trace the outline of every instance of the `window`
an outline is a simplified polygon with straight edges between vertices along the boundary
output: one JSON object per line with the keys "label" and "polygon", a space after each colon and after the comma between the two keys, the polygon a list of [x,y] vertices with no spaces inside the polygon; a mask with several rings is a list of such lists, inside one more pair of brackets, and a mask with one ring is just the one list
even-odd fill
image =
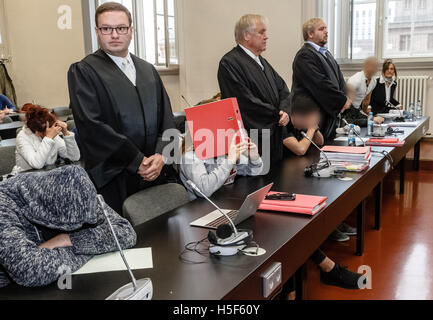
{"label": "window", "polygon": [[379,59],[391,58],[404,59],[419,59],[433,56],[431,34],[433,34],[433,1],[417,0],[321,0],[319,7],[319,15],[327,21],[330,33],[329,38],[329,48],[340,62],[347,63],[359,61],[371,56],[375,56]]}
{"label": "window", "polygon": [[[114,2],[121,3],[130,10],[133,16],[135,33],[133,41],[131,42],[130,51],[141,58],[158,67],[163,67],[168,68],[177,67],[179,63],[178,54],[176,18],[176,0],[118,0]],[[95,8],[100,5],[111,0],[95,0]]]}

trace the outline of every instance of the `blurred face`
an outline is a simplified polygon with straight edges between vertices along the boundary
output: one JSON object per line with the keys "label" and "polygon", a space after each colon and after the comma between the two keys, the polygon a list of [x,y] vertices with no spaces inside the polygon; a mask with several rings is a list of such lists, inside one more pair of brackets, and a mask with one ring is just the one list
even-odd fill
{"label": "blurred face", "polygon": [[[105,12],[98,17],[98,26],[96,26],[96,31],[99,44],[102,50],[112,55],[122,57],[126,57],[129,51],[128,49],[132,39],[133,31],[133,27],[130,27],[128,16],[125,12],[119,11],[113,11],[109,12]],[[117,28],[119,29],[110,30],[110,28]]]}
{"label": "blurred face", "polygon": [[364,72],[367,78],[372,78],[377,72],[378,68],[378,64],[377,60],[370,60],[366,62],[364,66]]}
{"label": "blurred face", "polygon": [[320,46],[325,46],[328,42],[328,31],[326,23],[323,21],[319,21],[321,22],[318,22],[314,30],[314,31],[309,33],[309,40],[316,44]]}
{"label": "blurred face", "polygon": [[297,114],[295,114],[291,115],[291,121],[293,125],[293,126],[299,130],[303,130],[311,128],[316,127],[319,125],[320,119],[320,113],[318,112],[313,112],[307,115]]}
{"label": "blurred face", "polygon": [[395,73],[395,66],[393,64],[389,64],[388,68],[387,69],[384,74],[384,75],[386,78],[390,78],[394,77]]}
{"label": "blurred face", "polygon": [[267,39],[268,41],[267,32],[267,28],[264,22],[259,22],[256,26],[255,30],[250,33],[246,33],[245,36],[245,40],[243,45],[253,52],[254,54],[259,55],[267,49]]}

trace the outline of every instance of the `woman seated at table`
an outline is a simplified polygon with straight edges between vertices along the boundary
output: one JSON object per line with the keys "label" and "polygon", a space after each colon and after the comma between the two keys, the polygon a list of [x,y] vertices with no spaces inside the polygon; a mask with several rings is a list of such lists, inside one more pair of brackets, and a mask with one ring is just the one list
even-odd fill
{"label": "woman seated at table", "polygon": [[185,137],[182,144],[182,150],[181,171],[180,176],[183,183],[187,189],[191,200],[195,199],[202,196],[194,191],[187,183],[190,179],[205,195],[209,197],[222,187],[234,183],[236,176],[257,176],[263,174],[263,162],[258,152],[257,146],[248,138],[248,142],[236,144],[236,140],[239,139],[239,134],[235,135],[232,139],[228,154],[220,157],[206,160],[199,159],[193,149],[191,135],[187,129]]}
{"label": "woman seated at table", "polygon": [[55,164],[59,156],[74,162],[80,160],[80,152],[74,137],[74,134],[68,131],[66,123],[57,120],[55,115],[51,114],[48,109],[42,108],[41,106],[33,105],[27,109],[26,116],[26,124],[17,136],[16,147],[16,165],[12,173],[14,173],[36,169],[41,169],[46,166]]}
{"label": "woman seated at table", "polygon": [[395,99],[395,93],[397,86],[397,71],[395,65],[391,59],[386,59],[383,65],[381,77],[377,80],[377,84],[376,88],[372,91],[371,101],[372,111],[375,115],[380,114],[384,114],[388,113],[393,109],[403,109],[402,105]]}
{"label": "woman seated at table", "polygon": [[0,110],[6,110],[8,114],[9,113],[16,112],[17,110],[15,106],[13,104],[5,95],[1,94],[0,95]]}
{"label": "woman seated at table", "polygon": [[[76,166],[66,166],[61,168],[45,172],[28,173],[20,174],[0,184],[0,288],[4,287],[13,282],[25,287],[39,287],[48,285],[55,282],[63,275],[75,272],[88,262],[93,256],[117,251],[117,247],[104,213],[96,198],[97,194],[94,186],[84,169]],[[127,249],[136,245],[136,235],[130,223],[121,217],[108,206],[104,205],[122,248]]]}

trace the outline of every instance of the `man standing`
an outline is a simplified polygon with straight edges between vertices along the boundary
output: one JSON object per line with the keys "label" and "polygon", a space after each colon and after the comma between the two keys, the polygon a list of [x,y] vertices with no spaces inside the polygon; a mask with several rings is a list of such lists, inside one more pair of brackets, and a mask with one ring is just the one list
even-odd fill
{"label": "man standing", "polygon": [[[237,23],[235,29],[235,38],[238,45],[223,57],[219,66],[218,79],[223,99],[236,97],[238,102],[246,130],[259,129],[259,141],[255,141],[264,160],[270,158],[272,163],[281,160],[283,156],[283,129],[289,122],[288,110],[290,103],[290,92],[285,82],[265,59],[261,55],[266,49],[268,40],[266,22],[264,17],[259,15],[244,15]],[[264,155],[262,141],[266,137],[261,133],[265,129],[270,129],[270,155]]]}
{"label": "man standing", "polygon": [[298,51],[293,64],[293,81],[292,92],[294,96],[301,95],[306,95],[315,101],[321,109],[321,123],[320,128],[326,140],[334,139],[338,115],[350,108],[352,102],[347,96],[345,80],[338,64],[326,47],[328,39],[328,32],[326,24],[322,19],[315,18],[306,22],[303,27],[303,36],[305,43],[303,47]]}
{"label": "man standing", "polygon": [[80,140],[80,144],[87,171],[101,194],[112,208],[121,213],[124,200],[132,194],[153,185],[163,183],[165,160],[161,153],[166,144],[162,140],[163,131],[174,127],[171,105],[163,84],[155,68],[148,63],[129,53],[128,49],[133,36],[132,17],[128,9],[121,4],[109,2],[98,7],[95,17],[97,38],[101,49],[72,65],[68,74],[70,100]]}

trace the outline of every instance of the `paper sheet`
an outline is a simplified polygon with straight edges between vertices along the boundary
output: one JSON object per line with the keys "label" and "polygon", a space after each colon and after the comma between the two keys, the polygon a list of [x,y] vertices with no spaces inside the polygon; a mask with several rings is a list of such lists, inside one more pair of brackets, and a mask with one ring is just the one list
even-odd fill
{"label": "paper sheet", "polygon": [[[346,136],[340,136],[342,137],[338,137],[333,140],[335,141],[342,142],[346,142],[348,141],[348,137]],[[356,143],[359,144],[363,144],[363,143],[360,138],[356,137]],[[364,138],[366,139],[365,142],[370,138]]]}
{"label": "paper sheet", "polygon": [[[111,272],[116,271],[126,271],[127,269],[123,261],[119,252],[112,253],[96,256],[92,258],[89,262],[76,272],[72,275],[77,275],[97,273]],[[141,249],[135,249],[125,250],[124,253],[129,265],[132,270],[147,269],[153,268],[152,249],[150,248],[145,248]]]}

